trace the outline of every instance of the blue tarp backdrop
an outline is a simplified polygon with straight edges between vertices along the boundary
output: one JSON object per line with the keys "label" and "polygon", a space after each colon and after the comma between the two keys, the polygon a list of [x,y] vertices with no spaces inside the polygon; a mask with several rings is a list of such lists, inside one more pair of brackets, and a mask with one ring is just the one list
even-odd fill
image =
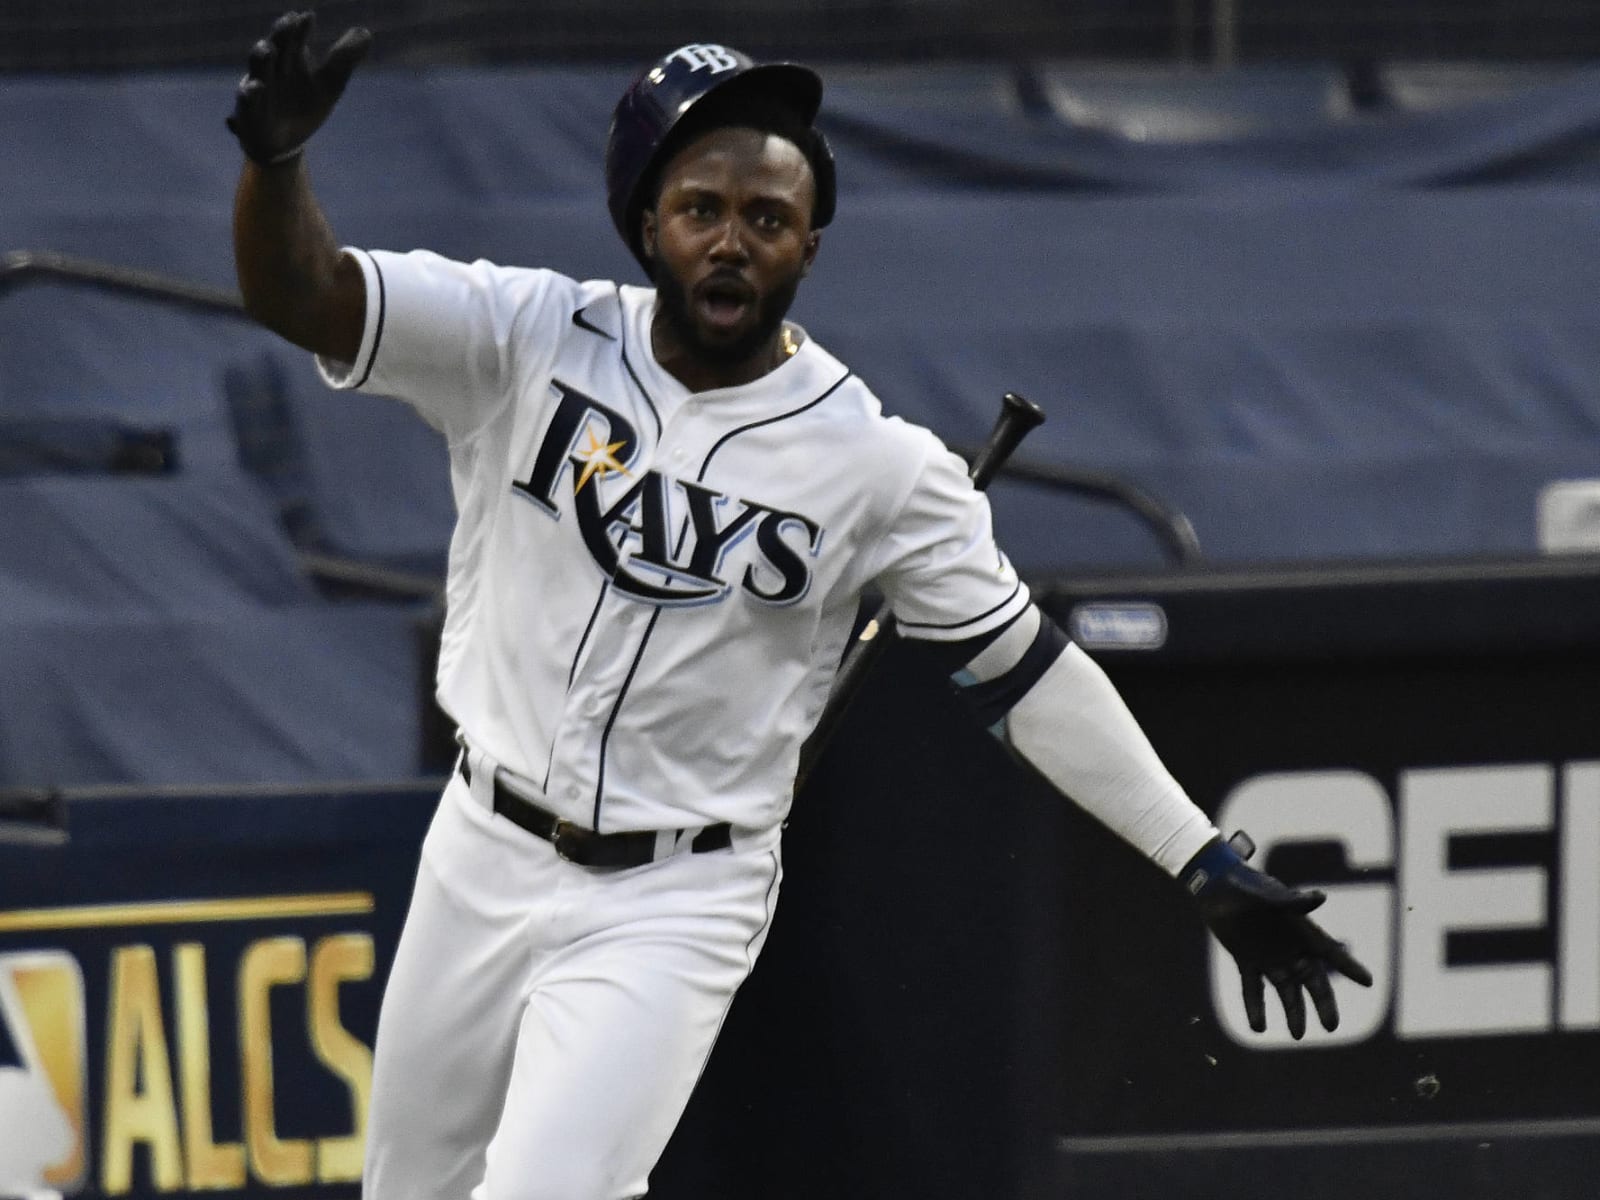
{"label": "blue tarp backdrop", "polygon": [[[1022,391],[1051,413],[1021,457],[1121,474],[1184,511],[1213,563],[1533,553],[1537,492],[1549,480],[1600,475],[1600,263],[1589,253],[1600,184],[1600,90],[1590,69],[1497,100],[1429,113],[1351,114],[1327,103],[1328,71],[1309,67],[1177,81],[1052,69],[1040,76],[1048,104],[1018,88],[1012,67],[980,64],[901,72],[839,71],[824,111],[840,162],[841,207],[795,316],[877,388],[886,405],[961,444],[981,440],[1003,390]],[[0,294],[0,416],[98,416],[177,431],[180,471],[155,483],[108,479],[68,501],[37,477],[8,481],[0,636],[36,652],[8,657],[135,708],[168,684],[108,678],[93,642],[62,621],[58,597],[87,588],[102,599],[104,628],[169,595],[177,612],[219,587],[286,620],[297,599],[281,487],[239,464],[239,397],[271,392],[293,419],[297,450],[290,477],[314,547],[407,568],[438,569],[452,518],[442,446],[413,416],[380,398],[327,396],[304,357],[246,325],[46,283]],[[550,266],[579,277],[639,277],[605,215],[600,163],[609,110],[630,72],[613,67],[363,72],[312,148],[311,170],[339,236],[358,244]],[[232,286],[229,215],[238,151],[223,126],[234,77],[210,72],[83,79],[9,78],[0,90],[0,249],[51,249]],[[1158,544],[1127,513],[1005,482],[994,491],[1000,535],[1025,573],[1160,563]],[[24,782],[213,781],[187,759],[166,779],[113,754],[88,764],[12,742],[0,757],[0,777]],[[327,778],[331,770],[280,748],[307,742],[291,724],[325,720],[311,700],[235,746],[230,780]],[[367,698],[402,744],[416,697],[401,689]],[[1165,142],[1187,104],[1231,137]],[[38,691],[37,680],[11,669],[0,686],[0,713]],[[342,756],[338,771],[389,777],[412,764]],[[388,676],[404,677],[415,648],[395,631]],[[322,643],[312,616],[285,645]],[[131,624],[117,637],[164,655]],[[86,569],[122,557],[137,567]]]}

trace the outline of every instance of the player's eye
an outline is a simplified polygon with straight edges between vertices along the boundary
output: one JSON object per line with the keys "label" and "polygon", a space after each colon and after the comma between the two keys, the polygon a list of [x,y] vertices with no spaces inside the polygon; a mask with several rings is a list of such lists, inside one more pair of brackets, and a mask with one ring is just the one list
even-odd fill
{"label": "player's eye", "polygon": [[783,230],[788,223],[783,213],[773,209],[764,209],[756,212],[751,219],[755,228],[764,233],[774,233]]}

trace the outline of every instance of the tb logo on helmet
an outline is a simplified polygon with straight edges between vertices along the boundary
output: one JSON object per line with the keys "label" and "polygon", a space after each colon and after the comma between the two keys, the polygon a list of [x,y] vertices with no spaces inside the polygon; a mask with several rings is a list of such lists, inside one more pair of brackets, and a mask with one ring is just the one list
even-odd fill
{"label": "tb logo on helmet", "polygon": [[713,74],[719,74],[740,67],[739,60],[732,51],[722,45],[697,43],[682,46],[667,56],[667,61],[680,60],[692,71],[708,70]]}

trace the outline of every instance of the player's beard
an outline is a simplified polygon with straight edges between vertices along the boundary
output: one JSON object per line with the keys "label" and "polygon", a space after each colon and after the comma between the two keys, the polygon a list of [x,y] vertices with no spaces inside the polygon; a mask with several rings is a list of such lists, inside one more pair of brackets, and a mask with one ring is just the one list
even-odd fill
{"label": "player's beard", "polygon": [[706,338],[695,319],[687,288],[659,256],[651,262],[651,274],[657,290],[658,310],[671,329],[673,336],[698,359],[710,366],[725,367],[740,365],[750,360],[774,337],[795,299],[804,272],[798,270],[758,299],[754,321],[746,331],[730,341],[713,341]]}

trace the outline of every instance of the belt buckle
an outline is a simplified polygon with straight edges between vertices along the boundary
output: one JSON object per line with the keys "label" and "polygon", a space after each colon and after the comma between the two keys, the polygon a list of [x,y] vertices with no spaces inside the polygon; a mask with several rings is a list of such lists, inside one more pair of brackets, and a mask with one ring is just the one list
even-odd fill
{"label": "belt buckle", "polygon": [[564,843],[564,839],[578,827],[573,822],[564,818],[557,817],[553,822],[550,833],[550,840],[559,857],[566,861],[575,863],[578,861]]}

